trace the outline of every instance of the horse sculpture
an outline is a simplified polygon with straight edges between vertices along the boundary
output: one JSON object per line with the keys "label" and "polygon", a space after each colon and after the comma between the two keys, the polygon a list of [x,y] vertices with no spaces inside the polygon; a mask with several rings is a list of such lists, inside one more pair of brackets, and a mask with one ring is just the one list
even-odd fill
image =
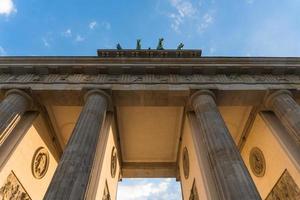
{"label": "horse sculpture", "polygon": [[163,45],[163,43],[164,39],[162,38],[160,38],[157,46],[157,50],[164,50]]}
{"label": "horse sculpture", "polygon": [[185,44],[181,43],[177,46],[177,50],[182,50],[184,46],[184,45]]}
{"label": "horse sculpture", "polygon": [[136,48],[136,50],[141,50],[141,39],[137,39]]}

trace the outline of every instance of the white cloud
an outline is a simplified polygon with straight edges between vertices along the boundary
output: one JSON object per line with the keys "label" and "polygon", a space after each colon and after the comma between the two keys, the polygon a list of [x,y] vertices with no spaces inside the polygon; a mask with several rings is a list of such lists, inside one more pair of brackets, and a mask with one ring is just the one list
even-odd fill
{"label": "white cloud", "polygon": [[171,19],[171,23],[170,25],[173,30],[178,33],[181,33],[183,29],[184,30],[191,30],[191,29],[195,30],[195,29],[200,33],[204,32],[214,21],[214,16],[215,12],[211,9],[208,9],[210,10],[204,12],[203,9],[204,9],[202,1],[194,0],[168,0],[169,4],[173,10],[174,11],[166,13],[165,15]]}
{"label": "white cloud", "polygon": [[150,181],[142,180],[135,182],[135,184],[130,184],[126,185],[120,184],[118,188],[118,200],[140,200],[151,199],[172,200],[176,200],[180,199],[180,194],[171,187],[172,185],[172,180],[174,179],[164,179],[158,183],[155,183]]}
{"label": "white cloud", "polygon": [[46,47],[50,47],[50,43],[49,42],[46,38],[42,38],[43,45]]}
{"label": "white cloud", "polygon": [[89,24],[89,28],[92,30],[99,26],[100,27],[104,29],[109,30],[111,29],[111,24],[109,22],[105,21],[103,21],[98,24],[98,22],[96,21],[91,21]]}
{"label": "white cloud", "polygon": [[5,15],[7,16],[13,13],[13,12],[17,12],[17,10],[12,0],[0,0],[0,15],[3,14],[1,15]]}
{"label": "white cloud", "polygon": [[179,27],[183,22],[182,16],[181,18],[180,15],[177,15],[173,13],[168,16],[172,19],[171,28],[177,32],[181,32],[179,31]]}
{"label": "white cloud", "polygon": [[89,27],[90,29],[94,29],[97,25],[97,22],[95,21],[93,21],[89,23]]}
{"label": "white cloud", "polygon": [[169,18],[171,18],[172,19],[171,28],[177,32],[180,32],[179,28],[182,23],[183,25],[185,18],[187,18],[192,17],[197,14],[198,10],[196,6],[193,5],[191,1],[187,0],[169,0],[170,3],[173,8],[175,8],[175,12],[168,14]]}
{"label": "white cloud", "polygon": [[68,29],[61,34],[66,37],[71,37],[72,35],[72,30],[70,28]]}
{"label": "white cloud", "polygon": [[178,13],[181,17],[192,16],[195,14],[196,14],[197,10],[192,3],[193,2],[191,2],[187,0],[170,0],[171,5],[176,9]]}
{"label": "white cloud", "polygon": [[6,54],[6,53],[5,49],[1,46],[0,47],[0,56],[5,56]]}
{"label": "white cloud", "polygon": [[202,19],[199,25],[198,26],[198,32],[200,32],[200,33],[204,32],[204,30],[208,28],[209,25],[213,23],[214,18],[212,14],[206,13],[202,18]]}
{"label": "white cloud", "polygon": [[78,34],[75,39],[76,42],[82,42],[86,39],[84,37]]}
{"label": "white cloud", "polygon": [[203,17],[205,23],[212,23],[213,21],[213,16],[210,14],[206,13]]}

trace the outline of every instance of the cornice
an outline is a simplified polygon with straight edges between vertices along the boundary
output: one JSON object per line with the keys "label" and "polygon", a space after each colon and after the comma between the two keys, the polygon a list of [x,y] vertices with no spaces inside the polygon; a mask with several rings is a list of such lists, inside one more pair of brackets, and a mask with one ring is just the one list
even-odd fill
{"label": "cornice", "polygon": [[276,75],[289,74],[300,75],[300,57],[210,57],[188,58],[122,58],[118,57],[114,58],[104,58],[93,56],[75,56],[71,57],[67,56],[63,57],[40,57],[0,57],[0,73],[19,74],[26,74],[30,73],[35,74],[76,74],[80,73],[85,74],[161,74],[207,74],[211,75],[216,74],[272,74]]}

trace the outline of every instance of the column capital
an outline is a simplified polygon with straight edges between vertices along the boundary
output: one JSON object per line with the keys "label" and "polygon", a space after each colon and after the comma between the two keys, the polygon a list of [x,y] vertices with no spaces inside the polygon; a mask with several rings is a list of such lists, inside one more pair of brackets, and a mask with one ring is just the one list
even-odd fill
{"label": "column capital", "polygon": [[212,91],[208,90],[200,90],[198,91],[197,91],[190,96],[189,103],[191,107],[195,107],[195,104],[198,102],[195,102],[198,97],[202,95],[204,95],[212,97],[214,101],[216,101],[216,97],[214,93]]}
{"label": "column capital", "polygon": [[271,108],[273,101],[275,98],[281,95],[288,95],[292,97],[292,93],[288,90],[279,90],[277,91],[276,91],[267,95],[264,100],[264,106],[269,109],[270,108]]}
{"label": "column capital", "polygon": [[91,95],[96,94],[100,95],[106,99],[108,107],[108,110],[111,110],[112,106],[112,101],[111,96],[104,91],[99,89],[91,89],[87,91],[84,95],[84,102],[86,102],[87,98]]}
{"label": "column capital", "polygon": [[27,101],[29,105],[29,108],[33,108],[34,102],[33,104],[33,99],[29,94],[22,90],[18,89],[12,89],[8,90],[5,94],[5,98],[6,97],[12,94],[17,94],[25,98]]}

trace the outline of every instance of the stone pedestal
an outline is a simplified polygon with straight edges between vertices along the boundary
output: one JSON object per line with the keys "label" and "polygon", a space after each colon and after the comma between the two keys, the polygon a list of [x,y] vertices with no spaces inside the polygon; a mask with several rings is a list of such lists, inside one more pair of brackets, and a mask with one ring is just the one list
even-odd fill
{"label": "stone pedestal", "polygon": [[2,144],[5,140],[5,139],[11,131],[16,125],[19,120],[26,110],[30,109],[32,105],[32,100],[30,96],[21,90],[15,89],[14,89],[7,91],[5,99],[0,103],[0,144]]}
{"label": "stone pedestal", "polygon": [[109,102],[108,97],[102,90],[90,90],[85,96],[85,103],[78,120],[60,161],[53,178],[47,191],[44,199],[49,200],[75,200],[84,199],[93,163],[97,143],[101,127],[104,121],[107,108]]}
{"label": "stone pedestal", "polygon": [[299,145],[300,145],[300,106],[295,101],[292,97],[290,92],[286,90],[282,90],[275,92],[270,95],[266,98],[265,103],[266,107],[274,112],[277,117],[278,117],[289,133],[295,142]]}
{"label": "stone pedestal", "polygon": [[191,103],[196,115],[199,129],[199,134],[201,134],[207,149],[209,165],[213,175],[216,189],[218,193],[219,199],[229,200],[248,200],[261,199],[259,194],[242,159],[236,146],[219,112],[214,99],[215,98],[213,93],[207,90],[203,90],[195,93],[191,98]]}

